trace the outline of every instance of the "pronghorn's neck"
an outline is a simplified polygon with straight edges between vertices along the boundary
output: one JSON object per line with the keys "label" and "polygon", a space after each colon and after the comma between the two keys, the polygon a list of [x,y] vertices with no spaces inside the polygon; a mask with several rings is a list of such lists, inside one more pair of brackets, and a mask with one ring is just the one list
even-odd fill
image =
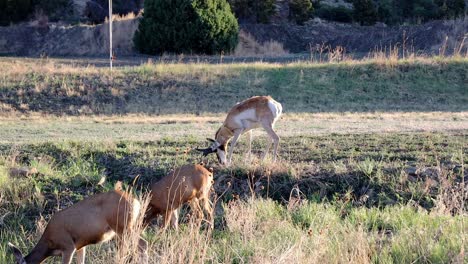
{"label": "pronghorn's neck", "polygon": [[227,145],[229,141],[233,136],[234,135],[233,131],[223,124],[218,130],[216,133],[215,138],[216,142],[217,142],[221,145]]}

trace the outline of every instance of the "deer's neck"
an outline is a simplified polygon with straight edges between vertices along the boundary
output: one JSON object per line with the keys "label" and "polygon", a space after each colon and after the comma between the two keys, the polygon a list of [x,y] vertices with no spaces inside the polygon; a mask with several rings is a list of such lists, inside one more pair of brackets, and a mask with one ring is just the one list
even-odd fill
{"label": "deer's neck", "polygon": [[50,251],[48,247],[47,242],[45,239],[41,238],[38,243],[28,255],[24,258],[27,264],[37,264],[42,263],[42,261],[50,255]]}

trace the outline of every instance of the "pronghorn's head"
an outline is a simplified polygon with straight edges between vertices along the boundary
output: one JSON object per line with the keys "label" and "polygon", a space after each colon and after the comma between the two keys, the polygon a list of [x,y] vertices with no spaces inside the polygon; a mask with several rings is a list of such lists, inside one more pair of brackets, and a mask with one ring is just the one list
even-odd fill
{"label": "pronghorn's head", "polygon": [[216,152],[216,153],[219,163],[224,164],[222,165],[226,164],[226,144],[221,144],[217,141],[213,139],[209,138],[206,139],[210,142],[211,142],[211,144],[208,148],[204,149],[198,149],[197,147],[197,150],[203,153],[203,156],[207,156],[208,154]]}

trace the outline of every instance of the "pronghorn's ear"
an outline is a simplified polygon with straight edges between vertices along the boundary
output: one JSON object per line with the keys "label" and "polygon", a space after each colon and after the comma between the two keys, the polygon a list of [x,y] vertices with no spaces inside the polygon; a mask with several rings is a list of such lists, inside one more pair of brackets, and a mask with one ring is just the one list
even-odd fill
{"label": "pronghorn's ear", "polygon": [[213,143],[216,142],[215,140],[210,138],[206,138],[207,140]]}
{"label": "pronghorn's ear", "polygon": [[12,251],[14,255],[17,262],[17,264],[26,264],[26,262],[23,257],[21,251],[15,246],[12,243],[8,242],[8,245]]}

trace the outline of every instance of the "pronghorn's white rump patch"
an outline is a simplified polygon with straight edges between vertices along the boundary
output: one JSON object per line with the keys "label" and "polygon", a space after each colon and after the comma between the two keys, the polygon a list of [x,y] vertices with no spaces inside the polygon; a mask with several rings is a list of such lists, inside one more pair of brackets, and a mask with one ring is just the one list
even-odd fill
{"label": "pronghorn's white rump patch", "polygon": [[273,100],[269,100],[268,103],[268,105],[273,115],[274,122],[281,116],[282,112],[282,105],[279,103]]}
{"label": "pronghorn's white rump patch", "polygon": [[243,124],[242,122],[243,120],[256,121],[256,110],[253,108],[249,109],[247,109],[243,111],[238,114],[233,118],[236,123],[240,126],[244,125]]}

